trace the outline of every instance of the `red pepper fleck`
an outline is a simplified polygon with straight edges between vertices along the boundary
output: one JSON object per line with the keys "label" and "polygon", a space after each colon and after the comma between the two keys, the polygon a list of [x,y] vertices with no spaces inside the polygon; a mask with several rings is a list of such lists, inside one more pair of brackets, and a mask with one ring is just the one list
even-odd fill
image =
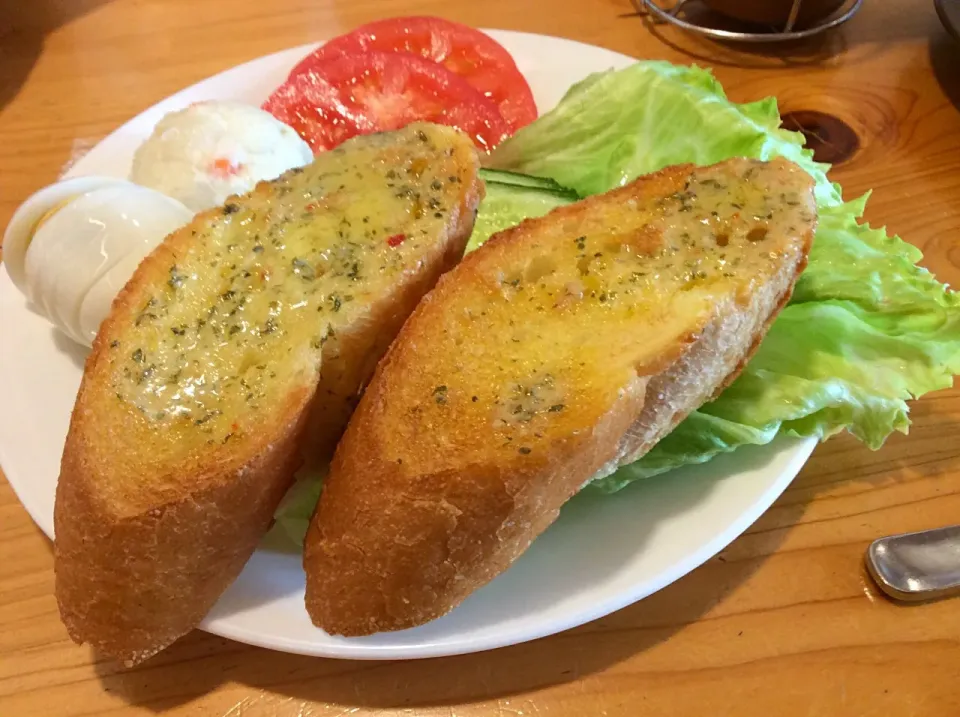
{"label": "red pepper fleck", "polygon": [[392,247],[396,247],[403,243],[406,239],[406,235],[402,234],[396,234],[388,237],[386,241],[388,245]]}
{"label": "red pepper fleck", "polygon": [[312,211],[316,209],[318,204],[314,203],[310,203],[305,206],[305,210],[308,211]]}
{"label": "red pepper fleck", "polygon": [[223,178],[238,174],[243,168],[243,164],[234,165],[228,158],[215,158],[210,164],[208,171],[215,176]]}
{"label": "red pepper fleck", "polygon": [[238,423],[234,422],[231,426],[231,430],[234,431],[235,431],[239,428]]}

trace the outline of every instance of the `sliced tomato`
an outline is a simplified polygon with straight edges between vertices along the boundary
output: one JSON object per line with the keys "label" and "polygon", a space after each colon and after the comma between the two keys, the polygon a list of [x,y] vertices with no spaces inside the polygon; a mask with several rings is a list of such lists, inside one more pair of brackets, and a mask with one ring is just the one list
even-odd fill
{"label": "sliced tomato", "polygon": [[363,25],[352,32],[333,39],[302,60],[291,73],[290,77],[311,69],[341,54],[372,51],[385,52],[389,51],[411,53],[440,64],[462,77],[496,103],[510,130],[514,131],[537,118],[537,109],[529,86],[506,49],[486,34],[464,25],[435,17],[406,17],[383,20]]}
{"label": "sliced tomato", "polygon": [[264,103],[263,108],[298,131],[316,152],[331,148],[355,135],[397,129],[419,120],[457,127],[467,133],[482,150],[492,149],[510,132],[495,104],[456,74],[435,63],[407,54],[371,52],[359,54],[340,55],[293,76]]}

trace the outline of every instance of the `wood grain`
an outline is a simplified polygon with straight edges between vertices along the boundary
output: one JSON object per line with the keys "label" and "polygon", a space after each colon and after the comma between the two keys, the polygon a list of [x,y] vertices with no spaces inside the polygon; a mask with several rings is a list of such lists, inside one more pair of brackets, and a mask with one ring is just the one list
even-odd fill
{"label": "wood grain", "polygon": [[[956,386],[915,403],[910,437],[896,436],[876,454],[843,437],[821,447],[790,489],[742,538],[697,571],[637,605],[578,629],[537,642],[478,655],[408,663],[362,663],[305,658],[260,650],[197,632],[137,670],[123,673],[70,643],[55,613],[50,545],[20,506],[8,484],[0,481],[0,715],[326,715],[758,715],[899,715],[946,717],[960,714],[960,599],[912,607],[898,607],[879,595],[863,571],[862,556],[867,543],[882,534],[933,527],[960,521],[960,390]],[[955,287],[960,278],[960,52],[938,24],[931,1],[872,2],[843,30],[811,43],[783,48],[732,49],[644,23],[626,0],[560,0],[518,3],[511,0],[288,0],[269,4],[250,0],[0,0],[0,226],[27,195],[55,178],[73,158],[136,113],[188,84],[257,56],[338,33],[360,22],[393,14],[432,13],[474,24],[566,36],[633,55],[710,65],[738,102],[775,93],[784,111],[820,111],[837,117],[857,132],[859,148],[833,172],[850,197],[874,189],[866,217],[923,248],[926,265]]]}

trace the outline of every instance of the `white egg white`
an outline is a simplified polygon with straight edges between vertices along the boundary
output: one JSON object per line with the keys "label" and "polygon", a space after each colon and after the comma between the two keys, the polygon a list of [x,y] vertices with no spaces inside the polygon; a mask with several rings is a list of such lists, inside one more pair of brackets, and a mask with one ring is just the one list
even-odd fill
{"label": "white egg white", "polygon": [[313,160],[312,150],[293,129],[259,108],[235,102],[205,101],[166,115],[156,126],[153,133],[135,152],[130,180],[177,199],[196,212],[224,203],[229,196],[248,192],[261,180],[275,178],[291,168],[302,166]]}
{"label": "white egg white", "polygon": [[37,225],[47,213],[59,205],[93,189],[111,185],[126,184],[125,180],[115,177],[93,176],[84,176],[61,181],[40,190],[31,196],[18,207],[5,230],[3,240],[3,263],[13,283],[21,292],[26,294],[25,260],[27,251]]}
{"label": "white egg white", "polygon": [[49,216],[37,229],[27,249],[24,262],[25,293],[45,316],[71,338],[89,346],[114,297],[92,300],[83,311],[89,293],[109,275],[109,281],[97,289],[97,296],[101,298],[107,286],[114,287],[114,295],[125,283],[141,260],[170,233],[190,220],[193,214],[180,203],[149,189],[125,182],[101,187],[74,197]]}
{"label": "white egg white", "polygon": [[136,250],[126,254],[94,283],[84,297],[80,305],[77,323],[78,335],[77,340],[88,345],[92,344],[102,322],[109,313],[114,300],[138,267],[144,256]]}

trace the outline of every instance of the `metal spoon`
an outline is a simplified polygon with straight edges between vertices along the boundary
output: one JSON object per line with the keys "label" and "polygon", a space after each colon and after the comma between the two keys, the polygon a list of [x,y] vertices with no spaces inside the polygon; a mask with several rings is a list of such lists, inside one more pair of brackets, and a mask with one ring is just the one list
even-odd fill
{"label": "metal spoon", "polygon": [[960,594],[960,525],[884,537],[873,542],[866,552],[866,564],[871,575],[883,591],[894,599],[911,602],[932,600]]}

